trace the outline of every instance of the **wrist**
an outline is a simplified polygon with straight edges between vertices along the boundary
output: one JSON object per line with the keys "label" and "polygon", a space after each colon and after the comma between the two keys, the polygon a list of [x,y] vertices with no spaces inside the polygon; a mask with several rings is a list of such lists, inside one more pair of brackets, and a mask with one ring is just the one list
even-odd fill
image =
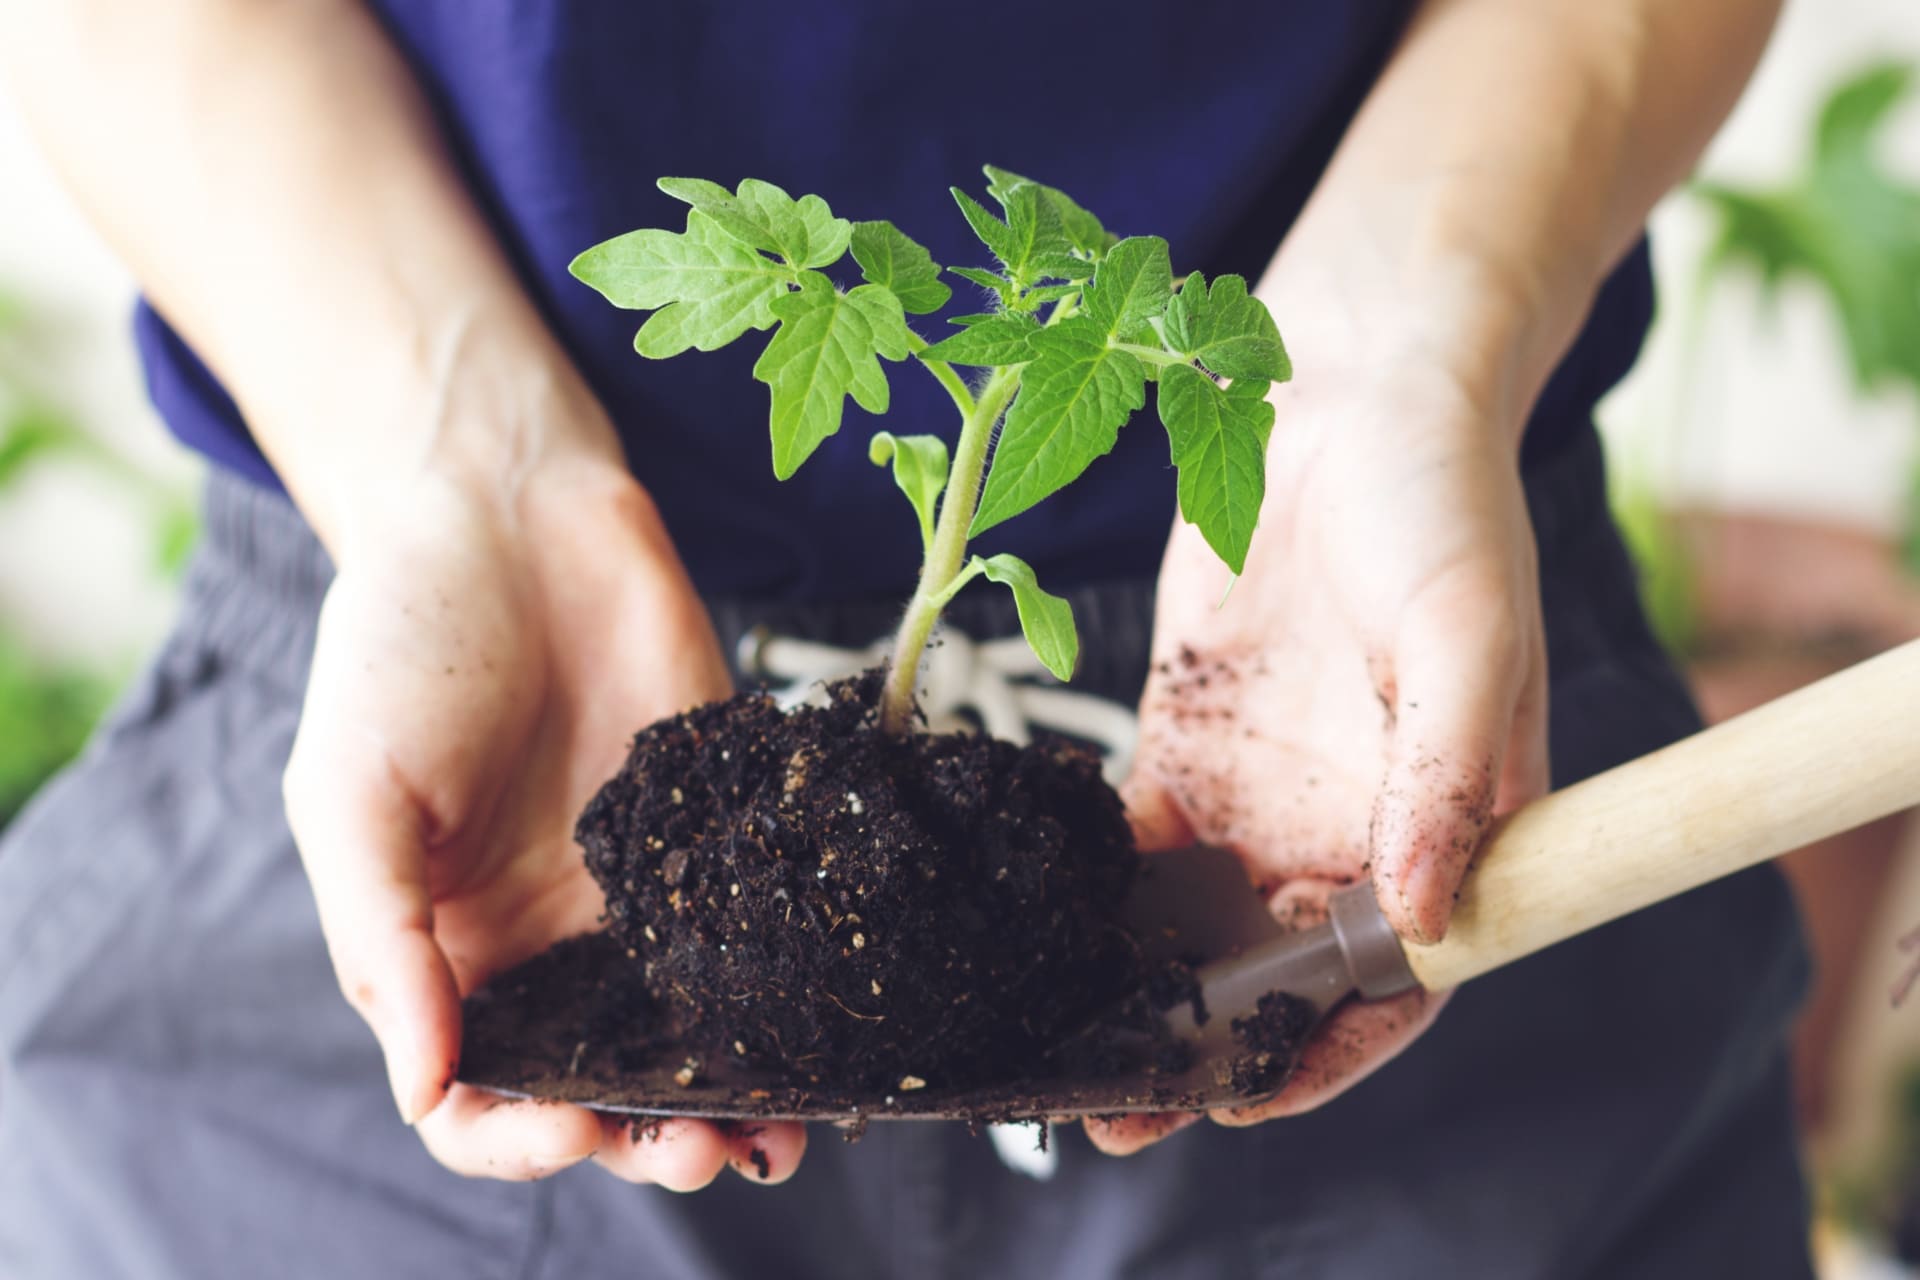
{"label": "wrist", "polygon": [[1533,402],[1584,318],[1593,286],[1583,273],[1565,272],[1558,278],[1541,267],[1495,253],[1429,226],[1411,227],[1409,215],[1395,213],[1370,225],[1325,217],[1303,219],[1261,280],[1257,291],[1275,312],[1290,349],[1301,394],[1318,377],[1393,394],[1396,387],[1424,396],[1440,389],[1465,401],[1472,412],[1445,419],[1451,428],[1473,427],[1494,433],[1506,446],[1516,449]]}
{"label": "wrist", "polygon": [[542,327],[527,331],[462,324],[438,339],[402,344],[389,354],[351,363],[359,376],[340,379],[351,394],[334,403],[306,403],[258,433],[281,476],[338,565],[359,557],[363,546],[377,550],[383,535],[424,499],[449,500],[502,522],[513,520],[528,487],[564,473],[577,480],[599,473],[631,482],[617,434],[594,395]]}

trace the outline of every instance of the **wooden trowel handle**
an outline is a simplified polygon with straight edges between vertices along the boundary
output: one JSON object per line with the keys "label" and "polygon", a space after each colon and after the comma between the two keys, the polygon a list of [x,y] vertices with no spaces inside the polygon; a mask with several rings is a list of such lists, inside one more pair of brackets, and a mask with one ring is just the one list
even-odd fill
{"label": "wooden trowel handle", "polygon": [[1407,960],[1423,987],[1447,988],[1625,914],[1818,840],[1920,803],[1920,641],[1914,641],[1665,748],[1531,803],[1497,824],[1465,883],[1446,939],[1434,946],[1406,945]]}

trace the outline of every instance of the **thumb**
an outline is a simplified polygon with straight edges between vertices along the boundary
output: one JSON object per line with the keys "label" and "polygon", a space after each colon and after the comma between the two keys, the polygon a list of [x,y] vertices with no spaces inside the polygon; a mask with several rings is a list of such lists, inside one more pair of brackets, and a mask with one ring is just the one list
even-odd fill
{"label": "thumb", "polygon": [[[1433,626],[1408,628],[1415,640],[1396,657],[1389,700],[1395,715],[1384,778],[1374,804],[1370,830],[1371,874],[1380,906],[1397,933],[1418,943],[1434,943],[1445,936],[1459,887],[1491,824],[1497,795],[1511,805],[1527,797],[1520,793],[1545,787],[1544,677],[1533,646],[1504,624],[1488,621],[1466,631]],[[1523,701],[1539,713],[1528,712],[1524,734],[1516,735],[1516,718]]]}
{"label": "thumb", "polygon": [[318,906],[322,929],[342,994],[372,1029],[383,1051],[396,1104],[404,1122],[412,1126],[447,1094],[457,1069],[461,1031],[459,992],[452,969],[435,939],[420,812],[393,777],[369,778],[363,755],[349,762],[308,739],[297,741],[283,783],[288,818]]}
{"label": "thumb", "polygon": [[1195,842],[1195,833],[1182,808],[1169,791],[1137,763],[1119,790],[1128,820],[1132,828],[1137,849],[1143,853],[1154,853],[1187,847]]}

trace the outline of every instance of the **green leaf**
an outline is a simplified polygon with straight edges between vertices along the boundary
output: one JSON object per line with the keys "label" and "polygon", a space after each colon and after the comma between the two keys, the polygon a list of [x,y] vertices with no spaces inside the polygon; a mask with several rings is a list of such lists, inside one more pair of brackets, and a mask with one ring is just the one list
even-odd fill
{"label": "green leaf", "polygon": [[1012,188],[1005,196],[1006,221],[1002,221],[956,187],[951,190],[970,226],[1005,268],[1005,275],[1015,289],[1021,291],[1041,278],[1080,279],[1092,273],[1092,262],[1073,256],[1071,245],[1052,206],[1043,201],[1038,187],[1031,184]]}
{"label": "green leaf", "polygon": [[154,555],[154,566],[165,578],[176,579],[183,573],[200,536],[200,519],[194,507],[184,502],[167,503],[156,519]]}
{"label": "green leaf", "polygon": [[92,447],[92,440],[71,421],[47,406],[31,403],[0,423],[0,489],[9,486],[33,463],[60,453],[84,452]]}
{"label": "green leaf", "polygon": [[1071,680],[1078,658],[1078,639],[1070,604],[1063,598],[1044,591],[1039,585],[1033,570],[1026,562],[1009,553],[985,558],[975,557],[975,562],[989,580],[1009,587],[1012,591],[1023,632],[1031,648],[1046,668],[1062,682]]}
{"label": "green leaf", "polygon": [[905,311],[916,314],[932,313],[945,305],[951,296],[951,289],[938,279],[941,270],[926,249],[886,221],[865,221],[854,225],[851,241],[852,252],[866,280],[890,289],[899,297]]}
{"label": "green leaf", "polygon": [[1291,375],[1291,366],[1275,322],[1264,303],[1248,295],[1245,280],[1236,274],[1218,277],[1209,292],[1203,274],[1196,272],[1188,276],[1166,310],[1163,328],[1167,347],[1173,351],[1199,362],[1223,378],[1286,381]]}
{"label": "green leaf", "polygon": [[853,227],[849,221],[833,216],[827,203],[818,195],[807,195],[796,200],[779,186],[755,179],[742,180],[736,194],[730,194],[720,185],[701,179],[662,178],[657,184],[664,193],[687,203],[709,217],[736,240],[752,248],[781,255],[795,269],[824,267],[838,261],[846,252]]}
{"label": "green leaf", "polygon": [[[981,241],[1001,263],[1005,264],[1020,254],[1012,229],[957,186],[949,190],[967,222]],[[966,269],[956,268],[956,273],[966,274]]]}
{"label": "green leaf", "polygon": [[1009,313],[1002,313],[972,324],[920,353],[921,359],[979,367],[993,367],[1023,363],[1032,358],[1030,341],[1041,329],[1030,317]]}
{"label": "green leaf", "polygon": [[1131,334],[1166,310],[1174,293],[1168,245],[1162,237],[1130,237],[1117,243],[1107,254],[1083,299],[1083,313],[1096,322],[1108,337]]}
{"label": "green leaf", "polygon": [[1084,292],[1085,284],[1078,282],[1062,284],[1039,286],[1028,290],[1022,295],[1021,302],[1023,309],[1030,311],[1047,302],[1059,300]]}
{"label": "green leaf", "polygon": [[1115,243],[1118,238],[1106,231],[1097,218],[1060,190],[988,164],[983,169],[990,182],[989,193],[1004,206],[1012,189],[1023,184],[1034,186],[1056,215],[1066,236],[1074,248],[1097,258]]}
{"label": "green leaf", "polygon": [[1794,181],[1768,188],[1699,184],[1693,190],[1706,201],[1719,221],[1714,241],[1701,270],[1705,283],[1740,265],[1753,270],[1769,293],[1790,276],[1810,280],[1826,294],[1840,321],[1856,382],[1864,389],[1891,382],[1920,390],[1920,190],[1889,172],[1876,150],[1892,109],[1910,92],[1915,72],[1911,66],[1882,63],[1841,84],[1824,103],[1814,132],[1811,156]]}
{"label": "green leaf", "polygon": [[775,300],[771,307],[782,325],[753,368],[753,377],[770,385],[773,464],[777,479],[788,479],[822,442],[839,430],[847,395],[870,413],[883,414],[889,406],[889,384],[876,355],[897,361],[909,354],[908,334],[898,297],[882,286],[866,283],[842,295],[825,275],[807,271],[799,277],[800,289]]}
{"label": "green leaf", "polygon": [[0,828],[6,825],[43,781],[80,750],[114,691],[109,682],[78,668],[49,666],[30,655],[11,634],[0,633],[0,723],[9,727],[0,737]]}
{"label": "green leaf", "polygon": [[870,461],[881,466],[891,463],[896,484],[912,503],[920,524],[924,548],[933,542],[935,509],[939,495],[946,485],[949,473],[949,451],[944,441],[932,435],[897,437],[883,430],[872,437],[869,450]]}
{"label": "green leaf", "polygon": [[1005,299],[1009,296],[1012,288],[1011,282],[996,273],[979,268],[965,267],[950,267],[949,272],[978,285],[993,291]]}
{"label": "green leaf", "polygon": [[1079,476],[1092,461],[1112,450],[1119,428],[1144,402],[1145,373],[1138,358],[1110,347],[1101,324],[1083,315],[1038,330],[1030,340],[1034,358],[1022,374],[1020,391],[1007,415],[970,533],[975,535],[1031,507]]}
{"label": "green leaf", "polygon": [[996,318],[1003,313],[999,312],[984,312],[963,315],[951,318],[949,324],[963,328],[979,324]]}
{"label": "green leaf", "polygon": [[1245,378],[1224,389],[1205,373],[1185,364],[1163,369],[1157,393],[1158,413],[1169,435],[1173,463],[1178,469],[1178,496],[1182,516],[1197,527],[1206,541],[1236,575],[1244,571],[1245,560],[1264,496],[1265,451],[1274,419],[1274,407],[1264,398],[1269,383]]}
{"label": "green leaf", "polygon": [[635,348],[649,358],[666,358],[692,347],[706,352],[725,345],[751,329],[764,329],[775,323],[771,303],[789,290],[795,274],[727,234],[714,220],[696,210],[690,212],[685,233],[650,228],[631,232],[590,248],[572,262],[570,272],[621,308],[656,311],[636,335]]}

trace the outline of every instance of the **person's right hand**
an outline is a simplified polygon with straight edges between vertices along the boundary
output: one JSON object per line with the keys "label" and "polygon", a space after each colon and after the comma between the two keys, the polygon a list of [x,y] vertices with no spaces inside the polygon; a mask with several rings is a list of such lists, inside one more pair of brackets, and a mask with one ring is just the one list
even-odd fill
{"label": "person's right hand", "polygon": [[[423,474],[381,518],[357,530],[325,601],[303,717],[285,777],[286,811],[310,879],[341,990],[379,1038],[399,1111],[441,1163],[462,1174],[520,1179],[548,1175],[591,1156],[621,1177],[687,1191],[708,1184],[729,1162],[751,1180],[782,1181],[796,1169],[806,1142],[802,1125],[767,1125],[737,1136],[697,1120],[672,1120],[636,1139],[625,1125],[576,1106],[510,1101],[453,1081],[460,1055],[460,998],[496,972],[596,924],[605,904],[571,837],[576,814],[622,762],[628,738],[645,723],[732,691],[711,627],[650,500],[610,448],[527,465],[515,476],[466,485]],[[767,1159],[765,1179],[752,1169],[755,1148]]]}

